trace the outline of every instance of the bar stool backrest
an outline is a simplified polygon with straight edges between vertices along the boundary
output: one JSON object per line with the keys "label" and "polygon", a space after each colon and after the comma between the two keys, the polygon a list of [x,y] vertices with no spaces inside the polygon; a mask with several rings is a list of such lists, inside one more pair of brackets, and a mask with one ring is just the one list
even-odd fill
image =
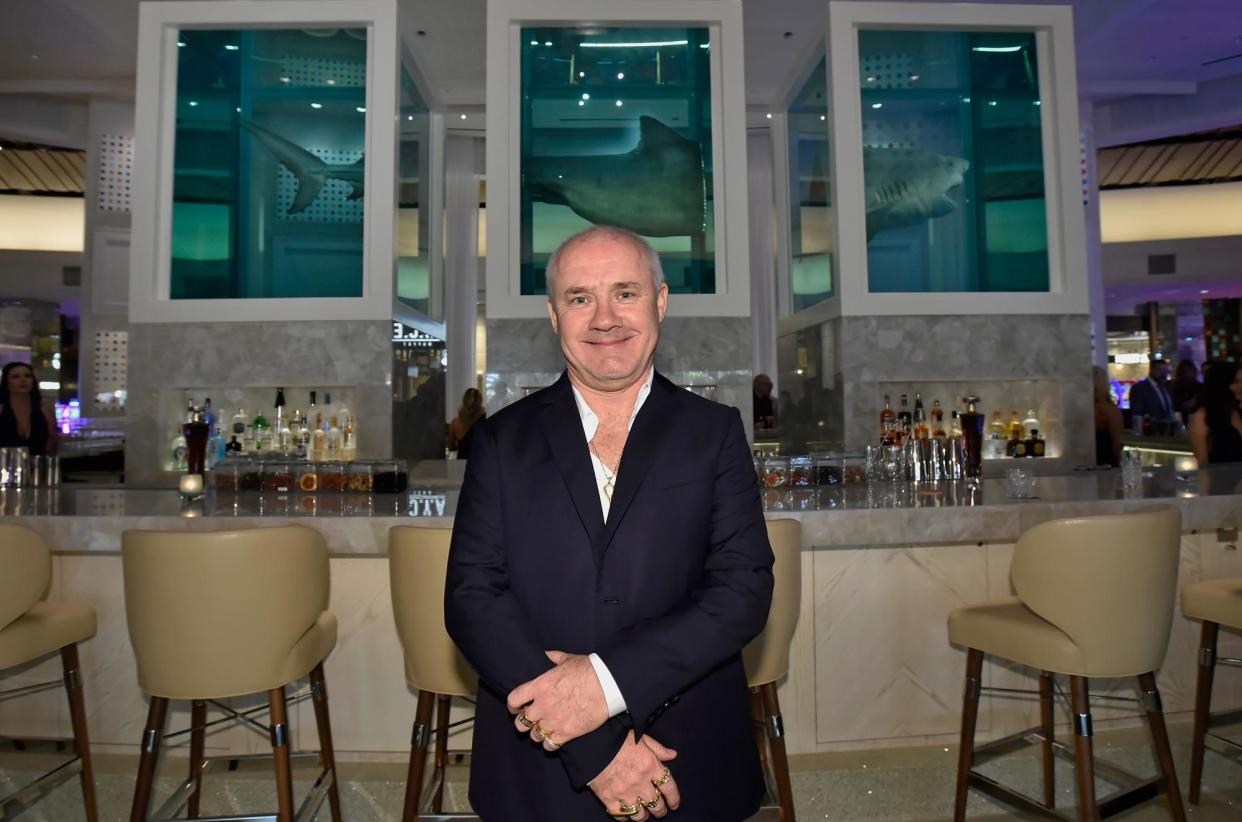
{"label": "bar stool backrest", "polygon": [[322,535],[311,528],[296,526],[208,532],[128,530],[121,536],[126,614],[141,687],[153,695],[176,699],[213,698],[262,692],[283,684],[282,669],[299,639],[314,625],[328,607],[329,569],[327,549]]}
{"label": "bar stool backrest", "polygon": [[444,613],[445,586],[452,529],[397,526],[389,530],[389,560],[393,610],[397,631],[404,653],[406,677],[409,684],[420,691],[457,696],[471,696],[477,692],[477,676],[457,649],[445,628]]}
{"label": "bar stool backrest", "polygon": [[774,556],[774,590],[767,623],[762,633],[746,646],[743,655],[749,686],[754,687],[779,680],[788,672],[791,641],[800,610],[801,576],[801,522],[793,519],[778,519],[767,521],[767,532]]}
{"label": "bar stool backrest", "polygon": [[4,628],[23,614],[46,595],[51,577],[51,561],[50,550],[40,534],[24,526],[4,523],[0,527],[0,629]]}
{"label": "bar stool backrest", "polygon": [[1169,506],[1136,513],[1055,520],[1034,526],[1020,537],[1011,566],[1011,580],[1016,593],[1027,607],[1062,630],[1082,650],[1084,670],[1063,672],[1082,676],[1127,677],[1155,671],[1162,664],[1171,629],[1180,547],[1180,512]]}

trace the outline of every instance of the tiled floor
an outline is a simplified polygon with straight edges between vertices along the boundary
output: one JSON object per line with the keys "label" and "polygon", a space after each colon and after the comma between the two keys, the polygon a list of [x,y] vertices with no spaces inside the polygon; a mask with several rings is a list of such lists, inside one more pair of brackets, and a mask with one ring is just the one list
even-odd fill
{"label": "tiled floor", "polygon": [[[882,820],[886,822],[928,822],[951,819],[956,749],[939,747],[891,749],[857,753],[811,755],[792,758],[794,792],[799,820]],[[404,795],[404,764],[342,763],[344,816],[348,822],[385,822],[398,819]],[[267,771],[214,775],[207,780],[202,812],[224,814],[273,809],[276,802]],[[1242,768],[1209,751],[1206,766],[1204,803],[1189,809],[1188,819],[1203,822],[1235,822],[1242,818]],[[128,818],[136,758],[114,755],[97,757],[97,782],[102,820],[117,822]],[[1139,774],[1155,773],[1143,730],[1104,731],[1097,736],[1097,753],[1102,760]],[[58,787],[49,798],[17,817],[24,822],[70,822],[81,818],[79,788],[76,779]],[[988,766],[988,772],[1005,783],[1034,793],[1041,780],[1034,752],[1017,754]],[[972,820],[1013,820],[1026,818],[973,793],[968,814]],[[450,769],[446,809],[465,809],[466,772],[461,767]],[[1179,775],[1185,784],[1189,729],[1184,723],[1170,726]],[[1113,818],[1131,822],[1170,819],[1167,807],[1162,800]],[[1056,776],[1061,807],[1072,808],[1075,794],[1072,768],[1059,763]],[[169,759],[162,771],[158,796],[166,796],[174,787],[185,760]],[[0,794],[6,794],[28,774],[14,770],[0,770]],[[313,778],[313,769],[300,772],[299,801]],[[13,767],[13,754],[0,758],[0,766]],[[1103,797],[1112,789],[1102,781],[1096,789]],[[326,804],[317,819],[328,819]]]}

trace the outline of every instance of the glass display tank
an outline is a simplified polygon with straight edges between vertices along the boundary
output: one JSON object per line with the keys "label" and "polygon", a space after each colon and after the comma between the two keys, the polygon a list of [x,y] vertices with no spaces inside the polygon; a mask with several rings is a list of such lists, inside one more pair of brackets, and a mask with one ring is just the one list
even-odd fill
{"label": "glass display tank", "polygon": [[833,220],[829,131],[827,120],[827,79],[826,60],[822,57],[787,109],[789,176],[789,224],[791,307],[795,313],[833,297],[834,292]]}
{"label": "glass display tank", "polygon": [[716,292],[716,245],[712,199],[713,143],[709,28],[539,26],[521,28],[521,81],[520,294],[544,295],[547,259],[565,238],[594,224],[627,228],[648,239],[661,256],[666,280],[672,293],[711,294]]}
{"label": "glass display tank", "polygon": [[1047,292],[1050,288],[1040,87],[1036,33],[1028,31],[885,30],[859,29],[858,40],[861,91],[868,276],[869,292]]}
{"label": "glass display tank", "polygon": [[367,59],[366,28],[298,28],[286,29],[181,30],[178,41],[170,296],[173,300],[363,296],[364,190]]}
{"label": "glass display tank", "polygon": [[427,317],[437,320],[443,320],[443,304],[438,283],[432,283],[430,244],[430,187],[428,177],[428,147],[431,132],[430,111],[408,70],[404,66],[401,71],[400,94],[400,120],[397,246],[397,297]]}

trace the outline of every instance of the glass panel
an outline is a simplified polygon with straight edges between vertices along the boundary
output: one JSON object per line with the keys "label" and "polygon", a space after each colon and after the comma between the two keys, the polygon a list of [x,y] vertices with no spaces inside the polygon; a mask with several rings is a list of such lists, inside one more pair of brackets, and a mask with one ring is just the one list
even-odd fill
{"label": "glass panel", "polygon": [[546,259],[565,238],[596,223],[630,229],[647,238],[661,255],[667,283],[673,293],[715,293],[714,209],[712,205],[712,166],[711,78],[708,28],[589,28],[543,27],[522,29],[521,187],[520,192],[521,294],[545,294]]}
{"label": "glass panel", "polygon": [[360,297],[363,289],[363,208],[367,31],[363,29],[184,30],[179,37],[170,296],[174,299]]}
{"label": "glass panel", "polygon": [[822,58],[788,109],[789,156],[790,160],[790,266],[792,310],[797,312],[830,298],[834,294],[833,273],[833,241],[834,219],[832,208],[826,93],[826,61]]}
{"label": "glass panel", "polygon": [[399,154],[399,205],[397,235],[398,252],[397,295],[405,303],[428,317],[438,320],[443,318],[441,284],[430,281],[429,224],[429,208],[424,208],[421,195],[428,189],[421,185],[424,180],[428,180],[430,123],[429,111],[409,73],[403,68],[401,75],[400,139]]}
{"label": "glass panel", "polygon": [[882,31],[859,32],[869,283],[870,292],[1036,292],[1049,290],[1044,168],[1036,36],[1031,32]]}

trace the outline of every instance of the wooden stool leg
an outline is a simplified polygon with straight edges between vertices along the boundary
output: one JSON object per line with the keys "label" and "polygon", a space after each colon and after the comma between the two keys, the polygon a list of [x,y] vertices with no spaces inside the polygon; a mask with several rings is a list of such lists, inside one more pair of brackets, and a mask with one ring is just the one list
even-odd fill
{"label": "wooden stool leg", "polygon": [[1189,799],[1192,804],[1199,804],[1205,751],[1205,739],[1210,719],[1211,696],[1213,685],[1219,628],[1219,624],[1205,621],[1202,626],[1197,681],[1189,792]]}
{"label": "wooden stool leg", "polygon": [[88,822],[97,822],[98,818],[94,779],[79,660],[76,643],[65,646],[61,650],[64,678],[74,736],[75,752],[81,759],[81,767],[80,778],[83,794],[85,816]]}
{"label": "wooden stool leg", "polygon": [[761,764],[766,775],[768,759],[766,730],[767,724],[767,718],[762,696],[759,688],[751,688],[750,692],[751,712],[755,740]]}
{"label": "wooden stool leg", "polygon": [[1147,717],[1162,774],[1165,780],[1165,792],[1175,822],[1185,822],[1185,812],[1181,797],[1158,689],[1154,673],[1148,673],[1138,676],[1141,696],[1144,702]]}
{"label": "wooden stool leg", "polygon": [[403,822],[415,822],[419,819],[423,771],[424,771],[432,711],[435,695],[426,691],[419,691],[415,720],[413,725],[410,760],[408,767],[404,807],[402,817]]}
{"label": "wooden stool leg", "polygon": [[191,740],[189,762],[189,778],[194,780],[194,787],[187,800],[187,817],[194,820],[199,816],[205,747],[207,706],[205,701],[193,700],[191,712]]}
{"label": "wooden stool leg", "polygon": [[330,772],[332,780],[328,795],[331,814],[333,822],[342,822],[342,815],[339,790],[339,780],[335,762],[334,746],[331,729],[328,695],[322,661],[310,671],[310,680],[320,746],[320,761],[323,768]]}
{"label": "wooden stool leg", "polygon": [[969,777],[973,764],[973,747],[977,718],[981,684],[981,672],[984,652],[971,648],[967,652],[966,670],[959,747],[959,755],[956,782],[954,818],[955,822],[963,822],[966,815]]}
{"label": "wooden stool leg", "polygon": [[1042,751],[1043,783],[1043,805],[1050,809],[1055,807],[1054,737],[1055,730],[1053,693],[1053,682],[1051,674],[1046,671],[1041,671],[1039,685],[1041,735],[1043,736]]}
{"label": "wooden stool leg", "polygon": [[1089,700],[1088,681],[1086,677],[1070,676],[1071,700],[1075,733],[1075,763],[1079,802],[1078,818],[1082,822],[1094,822],[1099,819],[1094,786],[1093,734]]}
{"label": "wooden stool leg", "polygon": [[283,686],[268,691],[271,725],[271,738],[274,762],[278,805],[278,822],[293,822],[294,810],[291,762],[289,743],[290,730],[288,724],[286,694]]}
{"label": "wooden stool leg", "polygon": [[140,761],[131,813],[131,822],[145,822],[148,814],[152,789],[169,699],[151,696],[147,720],[142,737]]}
{"label": "wooden stool leg", "polygon": [[782,822],[795,822],[795,814],[790,776],[781,714],[775,681],[759,686],[767,718],[767,729],[773,769],[775,778]]}
{"label": "wooden stool leg", "polygon": [[450,712],[451,696],[440,694],[436,696],[436,718],[434,760],[434,772],[437,788],[433,798],[432,810],[436,813],[442,813],[443,808],[444,781],[446,776],[447,758],[447,742]]}

